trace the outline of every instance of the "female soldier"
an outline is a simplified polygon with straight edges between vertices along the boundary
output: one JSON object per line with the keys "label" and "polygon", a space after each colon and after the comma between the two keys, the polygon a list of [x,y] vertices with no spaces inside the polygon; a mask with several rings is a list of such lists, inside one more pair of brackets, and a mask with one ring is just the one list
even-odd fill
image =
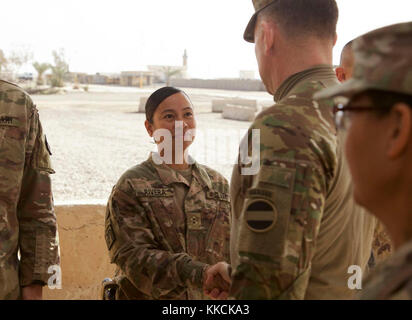
{"label": "female soldier", "polygon": [[[204,297],[202,293],[207,278],[209,284],[209,274],[210,266],[221,261],[229,261],[229,222],[230,208],[227,180],[219,173],[186,157],[186,150],[192,142],[196,125],[192,104],[187,95],[181,90],[170,87],[164,87],[152,93],[146,104],[146,117],[145,126],[150,137],[154,137],[159,152],[151,154],[147,160],[125,172],[113,188],[107,207],[105,237],[112,263],[118,265],[115,280],[118,286],[115,299],[200,299]],[[159,140],[159,131],[162,136]]]}

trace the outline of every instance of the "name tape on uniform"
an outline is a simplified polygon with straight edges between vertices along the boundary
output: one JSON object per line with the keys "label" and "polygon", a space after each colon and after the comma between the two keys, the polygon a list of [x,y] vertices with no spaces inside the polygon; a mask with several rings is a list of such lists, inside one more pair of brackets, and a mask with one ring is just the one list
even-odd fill
{"label": "name tape on uniform", "polygon": [[206,196],[207,199],[212,199],[224,201],[229,201],[229,194],[222,193],[215,191],[207,191]]}
{"label": "name tape on uniform", "polygon": [[17,126],[19,125],[19,121],[15,118],[8,116],[0,116],[0,125],[3,126]]}
{"label": "name tape on uniform", "polygon": [[172,188],[146,188],[148,189],[143,189],[143,191],[139,191],[138,194],[138,196],[149,197],[170,197],[174,196],[174,189]]}

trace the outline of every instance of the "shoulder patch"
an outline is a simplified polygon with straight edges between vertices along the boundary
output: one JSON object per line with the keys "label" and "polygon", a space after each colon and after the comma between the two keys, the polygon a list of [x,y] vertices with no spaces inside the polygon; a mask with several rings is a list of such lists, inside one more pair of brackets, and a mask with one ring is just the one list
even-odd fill
{"label": "shoulder patch", "polygon": [[261,199],[253,199],[246,204],[246,210],[245,208],[244,218],[248,228],[254,232],[262,233],[271,230],[275,226],[277,219],[277,211],[274,205],[269,201]]}
{"label": "shoulder patch", "polygon": [[247,192],[246,198],[254,198],[258,197],[273,198],[273,194],[271,191],[264,189],[259,188],[255,188],[253,189],[249,189]]}

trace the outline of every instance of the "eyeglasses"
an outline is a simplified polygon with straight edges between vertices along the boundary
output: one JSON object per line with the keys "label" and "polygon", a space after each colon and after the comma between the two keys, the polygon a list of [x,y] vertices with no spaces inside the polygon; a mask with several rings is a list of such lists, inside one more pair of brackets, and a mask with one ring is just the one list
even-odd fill
{"label": "eyeglasses", "polygon": [[338,130],[346,131],[350,128],[351,122],[350,112],[370,112],[383,109],[381,107],[365,106],[353,106],[349,104],[343,105],[344,104],[339,104],[335,106],[334,107],[333,111],[334,115],[334,118],[335,124]]}

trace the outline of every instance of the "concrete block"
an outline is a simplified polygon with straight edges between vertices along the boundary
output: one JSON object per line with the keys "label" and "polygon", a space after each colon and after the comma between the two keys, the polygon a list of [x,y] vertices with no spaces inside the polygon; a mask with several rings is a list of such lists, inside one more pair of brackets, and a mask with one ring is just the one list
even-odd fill
{"label": "concrete block", "polygon": [[258,111],[258,105],[256,100],[248,99],[235,98],[229,99],[230,98],[226,99],[220,99],[212,100],[212,112],[221,113],[222,113],[225,106],[230,105],[234,105],[246,107],[250,108],[254,110],[254,112]]}
{"label": "concrete block", "polygon": [[230,100],[229,104],[241,106],[248,107],[252,108],[255,112],[258,110],[257,100],[247,99],[235,98]]}
{"label": "concrete block", "polygon": [[227,105],[228,101],[227,99],[220,99],[216,100],[212,100],[212,112],[217,113],[221,113],[223,112],[223,108]]}
{"label": "concrete block", "polygon": [[253,121],[253,120],[255,116],[255,111],[252,107],[234,105],[228,104],[230,105],[226,105],[223,109],[222,117],[226,119],[236,120],[243,121]]}

